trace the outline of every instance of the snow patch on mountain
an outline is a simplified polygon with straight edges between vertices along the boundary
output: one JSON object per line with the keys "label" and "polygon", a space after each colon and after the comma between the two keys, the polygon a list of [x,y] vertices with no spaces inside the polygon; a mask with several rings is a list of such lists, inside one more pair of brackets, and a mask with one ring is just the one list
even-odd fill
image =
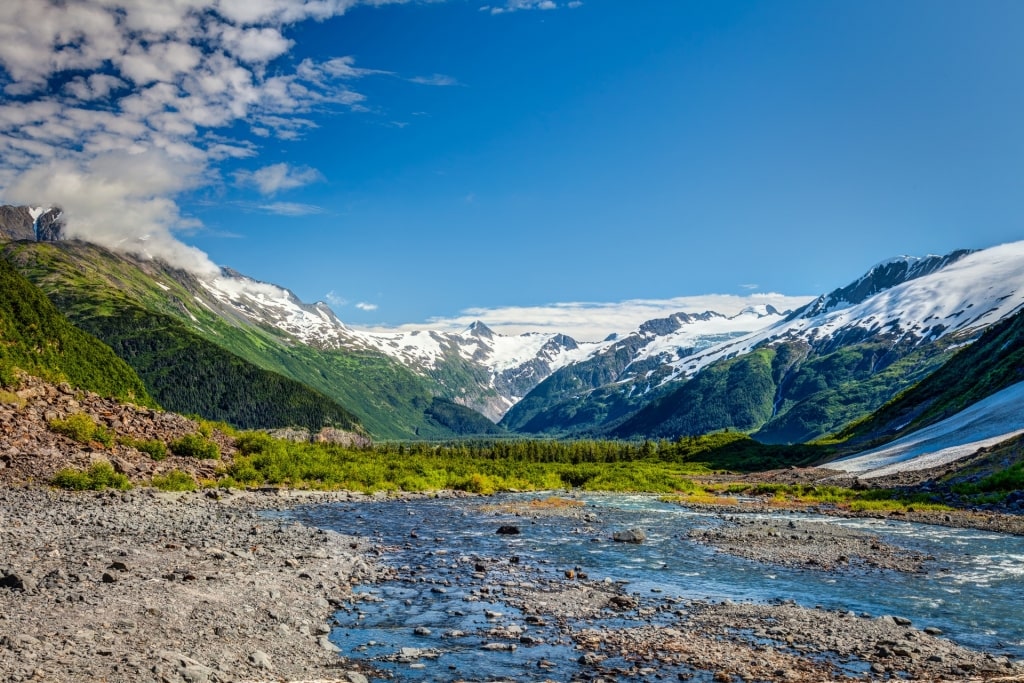
{"label": "snow patch on mountain", "polygon": [[327,306],[321,302],[311,305],[302,303],[291,291],[276,285],[258,281],[244,276],[224,268],[218,278],[201,281],[209,293],[218,301],[236,313],[257,324],[273,326],[305,344],[323,349],[338,348],[349,331]]}
{"label": "snow patch on mountain", "polygon": [[634,333],[649,337],[649,341],[641,347],[636,354],[633,362],[659,358],[677,360],[731,338],[744,335],[766,327],[780,320],[785,315],[769,305],[747,307],[734,316],[726,316],[716,312],[708,311],[698,315],[677,314],[666,320],[679,322],[678,328],[661,334],[651,334],[647,322]]}
{"label": "snow patch on mountain", "polygon": [[1024,399],[1024,381],[1002,390],[937,423],[912,433],[878,448],[841,459],[828,464],[828,468],[858,474],[859,478],[870,478],[936,467],[973,455],[978,449],[991,446],[1024,433],[1024,413],[1020,409]]}

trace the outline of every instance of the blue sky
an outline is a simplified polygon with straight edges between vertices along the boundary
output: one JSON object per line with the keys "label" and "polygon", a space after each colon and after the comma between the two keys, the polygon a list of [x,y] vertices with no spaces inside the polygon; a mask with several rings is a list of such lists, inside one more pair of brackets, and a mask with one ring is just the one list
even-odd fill
{"label": "blue sky", "polygon": [[[844,284],[883,258],[992,245],[1020,238],[1024,193],[1024,66],[1019,47],[1024,8],[1019,2],[689,2],[670,0],[411,2],[369,6],[338,0],[318,4],[279,0],[211,0],[200,14],[180,0],[153,4],[153,12],[112,26],[76,18],[82,36],[34,40],[50,51],[28,62],[9,25],[41,23],[31,12],[68,12],[40,0],[20,0],[0,10],[0,60],[6,84],[0,112],[0,198],[17,203],[62,203],[83,236],[124,246],[144,233],[166,258],[196,258],[195,247],[216,263],[292,288],[305,301],[329,298],[342,320],[359,327],[460,319],[465,310],[534,307],[563,302],[617,302],[708,294],[815,294]],[[70,110],[106,111],[115,122],[77,126]],[[117,53],[94,54],[104,30],[122,37]],[[94,74],[119,79],[106,93]],[[82,54],[57,59],[68,43]],[[244,71],[247,87],[230,90]],[[70,95],[81,82],[89,96]]]}

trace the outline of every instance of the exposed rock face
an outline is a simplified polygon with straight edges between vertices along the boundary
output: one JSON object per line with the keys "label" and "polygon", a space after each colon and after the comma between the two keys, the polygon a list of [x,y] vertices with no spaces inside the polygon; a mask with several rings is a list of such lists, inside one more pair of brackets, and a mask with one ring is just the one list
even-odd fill
{"label": "exposed rock face", "polygon": [[21,240],[38,241],[56,241],[63,238],[62,210],[58,208],[51,208],[46,210],[23,206],[15,206],[5,205],[0,207],[0,242]]}
{"label": "exposed rock face", "polygon": [[312,434],[309,430],[302,428],[286,428],[271,430],[267,432],[275,438],[283,439],[296,442],[329,443],[354,448],[363,448],[372,446],[372,439],[365,435],[354,432],[324,426],[317,434]]}
{"label": "exposed rock face", "polygon": [[[166,443],[199,430],[195,422],[179,415],[126,404],[103,398],[94,393],[75,390],[66,384],[55,386],[33,377],[24,376],[15,391],[0,399],[0,482],[46,482],[59,470],[66,467],[85,468],[96,462],[107,461],[136,482],[173,469],[186,471],[197,477],[212,477],[220,461],[171,456],[159,462],[133,447],[120,444],[105,446],[99,443],[83,444],[49,430],[48,423],[78,413],[84,413],[119,437],[141,440],[157,439]],[[233,439],[215,431],[212,437],[219,445],[223,459],[234,453]]]}

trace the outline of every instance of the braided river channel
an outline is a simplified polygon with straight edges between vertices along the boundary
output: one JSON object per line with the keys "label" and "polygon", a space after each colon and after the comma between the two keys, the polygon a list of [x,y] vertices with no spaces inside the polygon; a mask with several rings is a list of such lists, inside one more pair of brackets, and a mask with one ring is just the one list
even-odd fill
{"label": "braided river channel", "polygon": [[[921,572],[901,572],[868,568],[833,570],[767,564],[731,555],[688,539],[690,531],[722,524],[723,516],[692,510],[645,495],[580,494],[577,499],[585,504],[576,515],[517,515],[503,505],[527,503],[539,495],[512,494],[485,498],[390,500],[352,505],[334,503],[293,512],[303,522],[370,540],[380,562],[395,571],[387,581],[353,588],[360,599],[338,612],[331,638],[344,657],[365,663],[380,675],[403,681],[582,680],[593,677],[566,629],[621,628],[649,624],[669,626],[690,601],[801,605],[810,609],[839,610],[865,620],[891,614],[910,620],[916,628],[934,627],[955,643],[1015,660],[1024,656],[1024,537],[879,519],[849,519],[787,512],[726,515],[735,518],[813,521],[874,533],[882,541],[927,556]],[[580,573],[590,585],[620,587],[635,603],[630,610],[606,610],[588,617],[540,618],[543,611],[509,598],[533,589],[580,582]],[[630,680],[712,680],[710,673],[660,667]],[[644,543],[613,543],[612,533],[637,528],[647,534]],[[844,672],[854,676],[866,672],[864,662],[848,662]],[[497,534],[502,525],[518,527],[519,534]]]}

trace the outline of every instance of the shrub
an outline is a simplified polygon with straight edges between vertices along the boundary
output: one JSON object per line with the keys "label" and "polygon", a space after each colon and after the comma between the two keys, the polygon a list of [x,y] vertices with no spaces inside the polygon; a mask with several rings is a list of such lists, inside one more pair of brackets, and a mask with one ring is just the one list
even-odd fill
{"label": "shrub", "polygon": [[114,436],[110,430],[98,424],[88,415],[84,413],[76,413],[62,420],[58,419],[51,420],[48,425],[51,430],[81,443],[86,444],[97,442],[108,447],[113,444]]}
{"label": "shrub", "polygon": [[198,459],[218,459],[220,456],[220,450],[218,445],[201,434],[196,433],[184,436],[171,442],[170,445],[170,450],[176,455],[184,457],[192,457]]}
{"label": "shrub", "polygon": [[141,452],[148,454],[153,460],[158,461],[164,460],[168,454],[166,445],[161,441],[157,439],[141,440],[126,437],[119,440],[121,444],[132,447]]}
{"label": "shrub", "polygon": [[7,387],[17,387],[19,383],[18,372],[17,368],[5,361],[0,360],[0,386]]}
{"label": "shrub", "polygon": [[154,488],[165,491],[192,491],[197,489],[197,485],[192,476],[187,473],[180,470],[173,470],[164,475],[156,475],[152,477],[151,484]]}
{"label": "shrub", "polygon": [[978,484],[978,488],[982,491],[988,492],[1003,491],[1011,491],[1024,489],[1024,462],[1018,462],[1008,468],[994,473],[981,480]]}
{"label": "shrub", "polygon": [[126,475],[116,472],[111,464],[106,462],[94,463],[87,471],[65,468],[55,474],[51,481],[53,485],[61,488],[73,490],[99,490],[110,488],[126,490],[132,487]]}
{"label": "shrub", "polygon": [[274,440],[270,435],[263,432],[254,431],[244,433],[236,439],[235,445],[242,455],[248,455],[265,452],[273,444]]}

